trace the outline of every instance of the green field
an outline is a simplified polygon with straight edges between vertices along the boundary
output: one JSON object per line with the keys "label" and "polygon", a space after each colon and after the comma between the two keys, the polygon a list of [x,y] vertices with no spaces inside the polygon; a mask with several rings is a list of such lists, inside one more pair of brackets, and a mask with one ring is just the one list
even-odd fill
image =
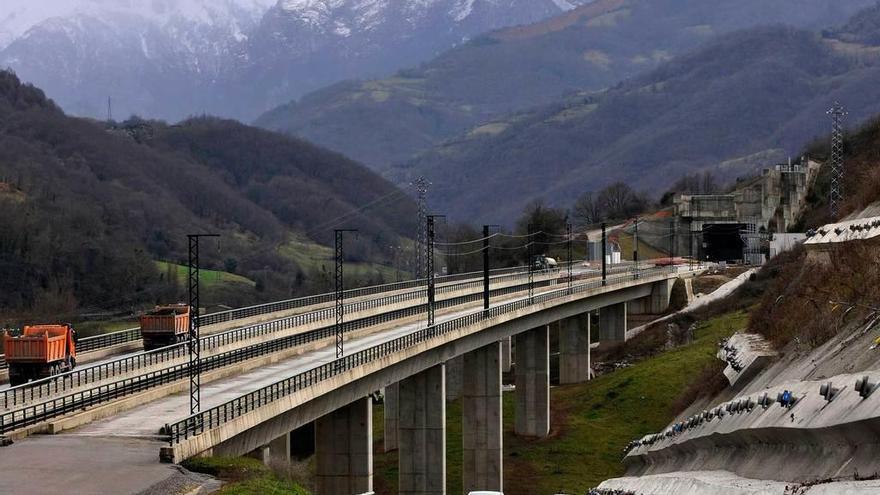
{"label": "green field", "polygon": [[[517,495],[564,493],[582,493],[606,479],[622,475],[624,470],[621,460],[623,448],[629,441],[649,433],[659,431],[674,419],[673,403],[705,366],[714,363],[718,340],[746,326],[747,314],[743,311],[720,316],[698,325],[693,344],[665,352],[631,366],[600,377],[586,384],[554,387],[551,391],[552,417],[552,430],[549,438],[538,440],[521,439],[513,435],[514,395],[508,392],[503,398],[505,435],[504,447],[505,495]],[[447,493],[461,493],[461,405],[456,401],[447,406]],[[375,457],[376,492],[380,494],[397,492],[397,452],[383,455],[378,447]],[[377,446],[381,447],[384,432],[382,407],[375,407],[374,429]]]}
{"label": "green field", "polygon": [[[201,286],[206,289],[213,289],[219,286],[234,284],[242,284],[251,287],[256,287],[256,282],[243,276],[227,272],[205,269],[201,269],[199,274]],[[175,274],[177,283],[182,286],[186,286],[188,282],[188,267],[183,265],[176,264],[164,261],[155,261],[159,273],[166,274],[170,271]]]}
{"label": "green field", "polygon": [[[293,261],[306,272],[317,273],[326,273],[326,277],[332,280],[335,268],[335,255],[332,248],[307,241],[293,239],[278,249],[281,255]],[[386,283],[409,279],[411,275],[402,269],[399,273],[394,267],[375,263],[363,263],[347,262],[344,266],[345,282],[347,287],[351,288],[376,283]],[[352,245],[346,241],[347,248]],[[351,244],[358,241],[350,240]]]}

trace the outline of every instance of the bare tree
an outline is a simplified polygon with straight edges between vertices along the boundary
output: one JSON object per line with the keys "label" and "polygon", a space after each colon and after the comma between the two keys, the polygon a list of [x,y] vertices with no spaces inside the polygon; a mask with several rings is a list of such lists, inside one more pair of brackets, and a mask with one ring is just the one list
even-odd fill
{"label": "bare tree", "polygon": [[573,210],[573,215],[576,222],[581,226],[591,225],[600,222],[603,217],[603,209],[597,195],[590,191],[582,194],[576,201]]}
{"label": "bare tree", "polygon": [[603,189],[599,194],[598,201],[605,213],[607,218],[620,219],[627,218],[638,212],[645,207],[645,201],[642,196],[634,192],[630,186],[622,182],[616,182]]}

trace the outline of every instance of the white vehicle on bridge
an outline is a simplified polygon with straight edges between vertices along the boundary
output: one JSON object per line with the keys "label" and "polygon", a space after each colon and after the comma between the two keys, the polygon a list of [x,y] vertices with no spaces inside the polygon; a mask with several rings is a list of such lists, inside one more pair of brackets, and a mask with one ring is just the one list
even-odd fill
{"label": "white vehicle on bridge", "polygon": [[558,267],[558,261],[554,258],[548,257],[545,255],[540,255],[535,258],[535,263],[534,268],[544,270],[549,269],[554,269]]}

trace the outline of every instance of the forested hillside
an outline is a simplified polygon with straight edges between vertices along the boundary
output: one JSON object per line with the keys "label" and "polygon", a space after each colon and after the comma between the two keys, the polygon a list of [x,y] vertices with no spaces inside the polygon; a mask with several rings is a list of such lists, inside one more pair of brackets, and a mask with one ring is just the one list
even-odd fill
{"label": "forested hillside", "polygon": [[[480,36],[420,66],[405,70],[390,78],[367,81],[347,81],[313,93],[265,114],[256,122],[261,126],[291,133],[338,151],[379,170],[407,159],[473,127],[505,114],[559,101],[563,95],[578,91],[596,91],[643,73],[722,34],[749,27],[778,23],[816,30],[844,22],[859,9],[874,4],[876,0],[737,0],[599,0],[537,24],[505,29]],[[490,135],[497,131],[491,126],[477,132]]]}
{"label": "forested hillside", "polygon": [[190,120],[175,126],[136,120],[114,125],[67,117],[38,89],[21,83],[14,74],[0,73],[0,275],[0,306],[10,313],[68,314],[79,309],[121,309],[181,296],[176,278],[160,269],[155,260],[182,263],[186,258],[186,233],[221,233],[220,242],[204,241],[203,265],[208,268],[234,272],[256,282],[220,302],[233,304],[283,297],[317,288],[330,279],[319,258],[312,264],[304,251],[323,252],[313,241],[328,242],[336,225],[361,228],[361,241],[351,247],[355,260],[383,261],[390,258],[389,244],[414,231],[413,206],[405,193],[352,161],[304,142],[232,122],[206,118]]}
{"label": "forested hillside", "polygon": [[623,181],[658,198],[679,176],[710,169],[724,182],[795,155],[816,136],[825,135],[831,124],[824,112],[838,99],[850,110],[850,122],[858,122],[880,112],[878,47],[843,42],[809,31],[777,26],[749,30],[726,35],[701,49],[667,62],[649,74],[626,81],[604,92],[579,94],[559,103],[493,122],[447,143],[395,170],[391,176],[399,182],[423,174],[433,181],[438,210],[459,216],[495,221],[508,217],[525,200],[544,197],[551,205],[566,205],[583,191],[596,191],[615,181]]}

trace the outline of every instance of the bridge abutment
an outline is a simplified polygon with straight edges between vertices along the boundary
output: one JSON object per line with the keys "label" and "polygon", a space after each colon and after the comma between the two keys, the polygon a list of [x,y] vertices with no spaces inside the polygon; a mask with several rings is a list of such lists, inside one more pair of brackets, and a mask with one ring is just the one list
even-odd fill
{"label": "bridge abutment", "polygon": [[399,382],[398,425],[399,455],[399,495],[446,495],[446,424],[445,420],[446,408],[445,374],[443,365],[438,365],[411,376]]}
{"label": "bridge abutment", "polygon": [[656,315],[664,313],[669,309],[672,291],[675,279],[655,282],[651,285],[651,294],[645,297],[633,300],[628,303],[628,313],[634,315]]}
{"label": "bridge abutment", "polygon": [[465,495],[471,491],[483,490],[502,491],[503,477],[503,449],[501,375],[501,342],[496,342],[464,355],[464,377],[462,415],[463,473],[463,486]]}
{"label": "bridge abutment", "polygon": [[560,325],[559,338],[559,384],[573,384],[587,382],[591,377],[591,360],[590,353],[591,327],[590,314],[586,313],[581,315],[563,320]]}
{"label": "bridge abutment", "polygon": [[349,495],[370,492],[373,488],[372,423],[372,400],[367,396],[318,419],[315,426],[316,446],[316,473],[317,493],[324,495]]}
{"label": "bridge abutment", "polygon": [[627,303],[625,302],[600,308],[599,321],[600,340],[603,342],[625,342],[627,338],[626,336],[627,328]]}
{"label": "bridge abutment", "polygon": [[549,392],[550,388],[549,379],[549,325],[545,325],[517,335],[515,345],[516,362],[515,371],[516,406],[515,417],[515,433],[522,436],[539,437],[544,437],[548,435],[550,427]]}

